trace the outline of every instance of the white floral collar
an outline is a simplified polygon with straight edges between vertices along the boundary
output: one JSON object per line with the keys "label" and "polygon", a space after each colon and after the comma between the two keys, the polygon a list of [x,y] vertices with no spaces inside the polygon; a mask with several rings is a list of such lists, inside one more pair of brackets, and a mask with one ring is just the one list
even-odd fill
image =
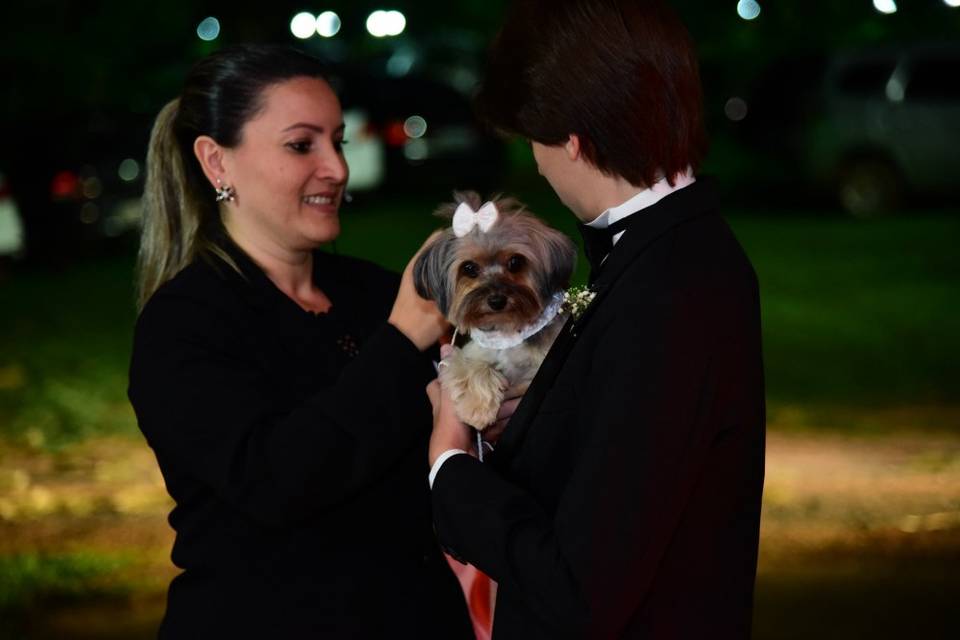
{"label": "white floral collar", "polygon": [[557,292],[538,319],[529,325],[517,331],[510,332],[498,331],[486,331],[474,328],[469,334],[472,340],[478,343],[481,347],[496,350],[501,350],[516,347],[532,336],[536,334],[554,320],[563,307],[565,297],[563,292]]}

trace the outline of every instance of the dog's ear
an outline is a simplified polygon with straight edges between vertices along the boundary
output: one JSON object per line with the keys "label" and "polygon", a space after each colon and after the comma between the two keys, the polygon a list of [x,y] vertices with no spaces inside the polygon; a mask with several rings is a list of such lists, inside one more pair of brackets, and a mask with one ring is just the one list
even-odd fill
{"label": "dog's ear", "polygon": [[413,274],[415,289],[420,296],[426,299],[435,301],[441,311],[446,317],[450,300],[448,288],[448,270],[452,259],[455,237],[452,232],[448,230],[438,237],[427,247],[421,252],[414,265]]}
{"label": "dog's ear", "polygon": [[546,252],[548,257],[547,264],[547,273],[546,292],[549,296],[558,291],[566,290],[569,286],[576,264],[577,251],[574,243],[566,234],[549,227],[545,237]]}

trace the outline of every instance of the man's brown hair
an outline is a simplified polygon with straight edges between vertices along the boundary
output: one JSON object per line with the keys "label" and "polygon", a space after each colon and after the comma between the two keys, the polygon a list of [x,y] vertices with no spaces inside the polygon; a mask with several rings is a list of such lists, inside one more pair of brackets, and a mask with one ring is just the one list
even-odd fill
{"label": "man's brown hair", "polygon": [[584,156],[603,173],[620,176],[637,186],[648,186],[665,176],[672,183],[674,175],[690,166],[697,170],[705,152],[701,86],[696,55],[691,38],[675,13],[659,0],[517,0],[493,44],[486,77],[477,98],[478,112],[499,130],[548,145],[564,144],[570,134],[578,135]]}

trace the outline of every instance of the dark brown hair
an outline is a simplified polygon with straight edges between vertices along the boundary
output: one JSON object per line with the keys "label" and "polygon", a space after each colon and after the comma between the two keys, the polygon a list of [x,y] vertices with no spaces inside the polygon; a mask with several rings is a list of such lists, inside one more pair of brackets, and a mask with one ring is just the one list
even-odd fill
{"label": "dark brown hair", "polygon": [[562,144],[571,133],[579,136],[584,156],[602,172],[620,176],[634,184],[649,186],[665,175],[672,184],[674,175],[690,166],[697,170],[705,151],[701,87],[696,53],[689,34],[673,11],[659,0],[517,0],[493,44],[487,74],[477,98],[478,112],[497,129],[548,145]]}

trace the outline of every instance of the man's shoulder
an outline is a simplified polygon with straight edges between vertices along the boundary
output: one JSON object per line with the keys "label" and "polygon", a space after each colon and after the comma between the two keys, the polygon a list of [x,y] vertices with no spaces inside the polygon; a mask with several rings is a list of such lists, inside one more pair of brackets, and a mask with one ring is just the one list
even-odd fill
{"label": "man's shoulder", "polygon": [[703,321],[725,315],[740,315],[754,306],[759,295],[757,276],[749,259],[725,221],[720,215],[705,215],[678,226],[649,245],[631,261],[601,295],[595,314],[599,326],[610,327],[611,322],[622,328],[653,321],[657,318],[672,322],[679,318],[700,317]]}
{"label": "man's shoulder", "polygon": [[668,290],[687,289],[697,290],[720,287],[755,287],[756,275],[751,262],[736,236],[724,218],[717,212],[695,218],[675,227],[658,239],[624,270],[621,279],[627,283],[647,282],[652,289]]}

